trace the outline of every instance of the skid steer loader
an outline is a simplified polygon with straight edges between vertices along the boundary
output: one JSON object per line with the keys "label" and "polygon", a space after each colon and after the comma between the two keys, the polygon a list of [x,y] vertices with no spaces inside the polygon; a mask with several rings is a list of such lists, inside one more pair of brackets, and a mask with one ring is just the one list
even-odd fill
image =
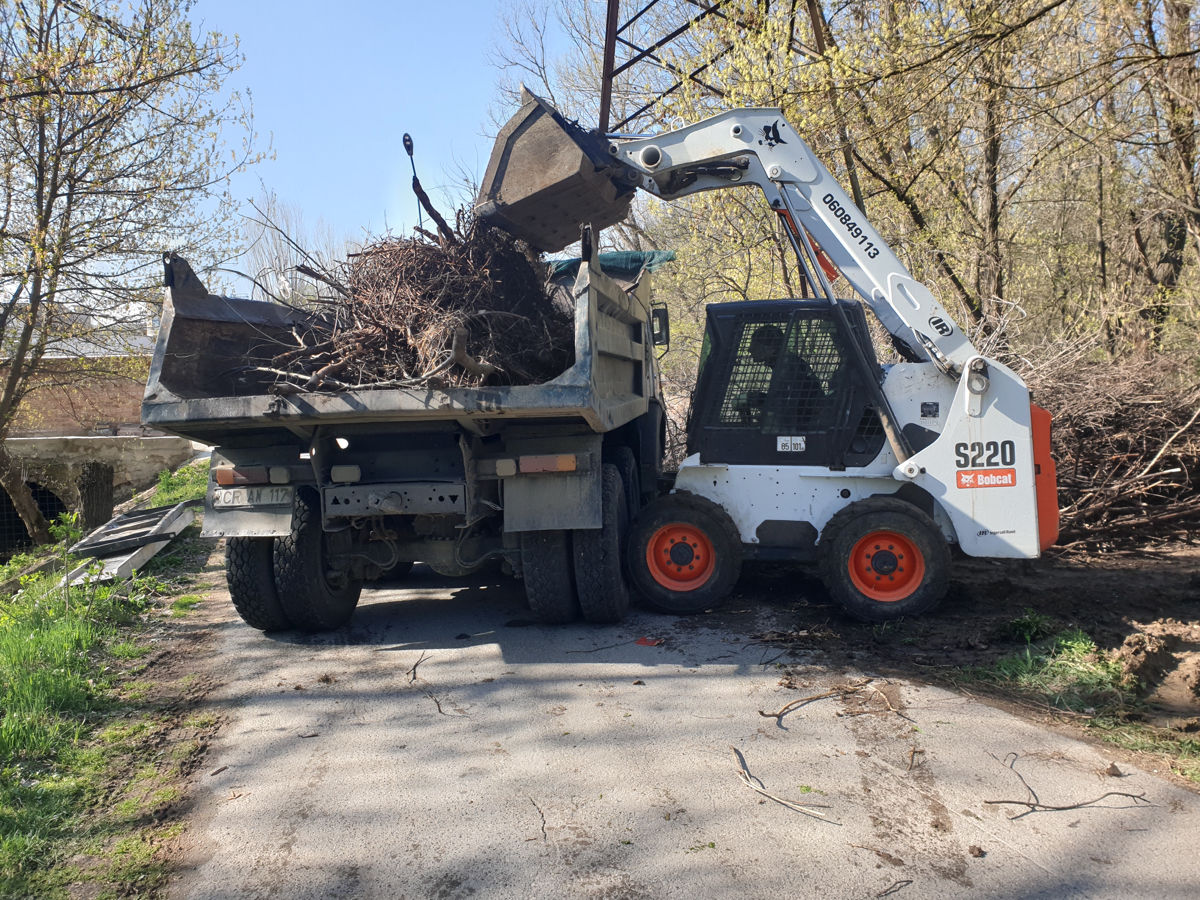
{"label": "skid steer loader", "polygon": [[[926,286],[915,280],[777,108],[738,108],[678,130],[638,137],[597,135],[567,121],[545,102],[526,92],[523,106],[498,139],[482,188],[476,212],[545,251],[558,250],[580,234],[580,226],[605,227],[625,218],[636,189],[670,201],[708,190],[755,187],[781,221],[803,277],[819,299],[716,303],[707,308],[706,330],[687,433],[688,453],[666,489],[635,512],[624,538],[626,571],[633,587],[656,608],[681,614],[714,607],[731,590],[746,559],[815,561],[830,592],[851,615],[874,622],[930,610],[947,590],[952,546],[973,557],[1034,558],[1057,539],[1056,471],[1050,453],[1050,415],[1033,404],[1021,378],[1001,362],[982,356]],[[904,361],[881,367],[870,340],[864,308],[887,330]],[[845,277],[858,299],[837,298],[823,256]]]}

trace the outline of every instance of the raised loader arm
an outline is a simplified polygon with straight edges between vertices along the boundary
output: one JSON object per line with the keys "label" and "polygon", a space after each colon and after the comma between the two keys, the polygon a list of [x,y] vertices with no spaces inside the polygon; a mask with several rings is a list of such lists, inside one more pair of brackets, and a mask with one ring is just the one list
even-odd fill
{"label": "raised loader arm", "polygon": [[807,145],[785,121],[780,110],[749,108],[730,111],[679,130],[640,139],[612,141],[609,153],[641,177],[640,187],[664,199],[677,199],[697,192],[746,185],[759,186],[771,207],[783,217],[795,242],[805,242],[799,226],[808,231],[889,331],[916,359],[929,359],[949,374],[958,375],[978,353],[926,286],[915,280]]}

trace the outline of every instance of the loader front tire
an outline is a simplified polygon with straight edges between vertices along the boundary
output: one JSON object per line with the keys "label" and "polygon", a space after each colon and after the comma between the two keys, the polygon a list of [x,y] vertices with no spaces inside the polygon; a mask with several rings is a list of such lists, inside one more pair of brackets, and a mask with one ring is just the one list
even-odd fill
{"label": "loader front tire", "polygon": [[291,531],[288,536],[275,538],[273,558],[276,588],[283,611],[296,629],[312,633],[334,630],[342,626],[350,619],[361,595],[362,584],[345,573],[329,572],[326,540],[322,527],[319,497],[313,490],[299,488],[295,494]]}
{"label": "loader front tire", "polygon": [[736,525],[721,506],[698,495],[681,492],[657,498],[641,510],[632,523],[627,554],[630,579],[635,589],[653,609],[678,615],[694,614],[719,606],[732,590],[740,575],[742,560],[742,546]]}
{"label": "loader front tire", "polygon": [[538,620],[547,624],[566,624],[578,618],[580,611],[573,578],[569,533],[563,530],[523,532],[520,537],[521,564],[527,600],[531,610]]}
{"label": "loader front tire", "polygon": [[230,537],[226,543],[226,577],[231,600],[240,617],[250,626],[265,632],[288,630],[293,626],[280,604],[274,579],[273,562],[273,538]]}
{"label": "loader front tire", "polygon": [[948,544],[931,517],[910,503],[890,497],[875,497],[853,503],[833,516],[822,532],[819,544],[821,578],[832,596],[851,616],[867,622],[884,622],[928,612],[942,600],[948,587],[951,562]]}

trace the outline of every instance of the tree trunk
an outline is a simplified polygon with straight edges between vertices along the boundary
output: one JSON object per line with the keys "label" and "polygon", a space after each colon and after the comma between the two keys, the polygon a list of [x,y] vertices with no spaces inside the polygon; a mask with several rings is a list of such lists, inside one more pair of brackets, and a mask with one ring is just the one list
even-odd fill
{"label": "tree trunk", "polygon": [[1000,313],[1000,304],[1004,295],[1000,226],[1001,215],[999,189],[1001,149],[1001,139],[999,119],[1000,91],[996,81],[997,65],[994,57],[988,54],[984,68],[984,77],[986,84],[986,96],[984,101],[982,182],[980,192],[982,203],[980,218],[983,228],[977,276],[977,293],[985,319],[994,324]]}
{"label": "tree trunk", "polygon": [[38,545],[49,543],[51,539],[47,522],[37,505],[28,486],[24,480],[20,465],[11,459],[5,448],[0,443],[0,484],[9,496],[33,543]]}
{"label": "tree trunk", "polygon": [[80,497],[80,510],[81,528],[87,533],[107,523],[112,517],[114,504],[113,495],[113,485],[114,471],[113,466],[95,461],[89,461],[82,466],[80,474],[76,482]]}

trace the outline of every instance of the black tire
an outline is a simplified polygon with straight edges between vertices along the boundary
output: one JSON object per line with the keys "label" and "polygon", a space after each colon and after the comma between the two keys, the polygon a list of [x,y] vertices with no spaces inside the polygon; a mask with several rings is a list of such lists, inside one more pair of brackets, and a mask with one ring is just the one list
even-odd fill
{"label": "black tire", "polygon": [[526,594],[531,611],[539,621],[549,624],[565,624],[579,618],[580,611],[574,583],[568,531],[523,532],[520,537],[521,564]]}
{"label": "black tire", "polygon": [[833,516],[823,531],[819,542],[821,578],[830,594],[851,616],[867,622],[884,622],[928,612],[941,601],[948,589],[951,560],[948,544],[930,516],[910,503],[894,498],[876,497],[851,504]]}
{"label": "black tire", "polygon": [[633,521],[628,541],[627,564],[632,585],[651,607],[660,611],[680,615],[694,614],[719,606],[732,590],[740,576],[742,563],[742,545],[735,524],[722,507],[706,498],[686,493],[675,493],[654,499]]}
{"label": "black tire", "polygon": [[295,495],[291,532],[288,536],[275,538],[273,558],[276,588],[283,611],[296,629],[312,633],[333,630],[342,626],[348,621],[357,605],[363,584],[346,576],[331,579],[327,568],[325,538],[322,528],[319,498],[314,491],[298,488]]}
{"label": "black tire", "polygon": [[226,540],[226,577],[231,600],[240,617],[249,625],[264,632],[288,630],[293,626],[280,604],[275,584],[272,558],[274,539],[231,537]]}
{"label": "black tire", "polygon": [[637,463],[632,449],[627,446],[622,445],[614,448],[604,461],[615,465],[620,475],[625,492],[627,520],[632,519],[641,508],[641,501],[640,478]]}
{"label": "black tire", "polygon": [[602,525],[600,529],[576,530],[571,534],[576,588],[583,617],[590,623],[611,624],[622,621],[630,606],[630,596],[622,558],[628,525],[625,488],[616,465],[607,463],[602,466],[601,478],[602,498]]}

